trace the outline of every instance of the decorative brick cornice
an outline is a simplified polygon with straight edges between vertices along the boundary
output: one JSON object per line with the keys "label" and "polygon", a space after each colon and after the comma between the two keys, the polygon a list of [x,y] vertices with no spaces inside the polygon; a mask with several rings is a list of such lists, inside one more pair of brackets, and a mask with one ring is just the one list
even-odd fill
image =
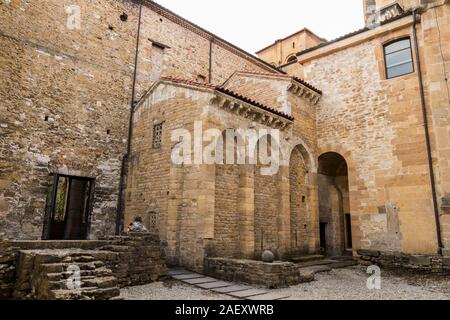
{"label": "decorative brick cornice", "polygon": [[239,99],[224,93],[216,91],[216,95],[212,102],[225,111],[230,112],[238,116],[243,117],[253,122],[258,122],[264,125],[277,129],[283,130],[287,128],[293,124],[294,118],[290,117],[283,116],[270,110],[267,110],[253,104],[248,103]]}
{"label": "decorative brick cornice", "polygon": [[164,83],[181,86],[193,90],[201,90],[210,92],[214,94],[213,103],[224,109],[234,113],[239,116],[244,117],[252,121],[257,121],[265,125],[282,130],[292,124],[295,119],[291,116],[249,98],[241,95],[223,87],[207,83],[202,83],[190,80],[180,79],[172,77],[162,77],[160,80],[153,84],[151,88],[148,90],[137,104],[135,110],[139,109],[141,105],[145,102],[159,84]]}
{"label": "decorative brick cornice", "polygon": [[319,101],[322,95],[306,87],[302,84],[298,82],[294,81],[293,81],[288,90],[289,91],[297,96],[309,101],[313,104],[316,105]]}

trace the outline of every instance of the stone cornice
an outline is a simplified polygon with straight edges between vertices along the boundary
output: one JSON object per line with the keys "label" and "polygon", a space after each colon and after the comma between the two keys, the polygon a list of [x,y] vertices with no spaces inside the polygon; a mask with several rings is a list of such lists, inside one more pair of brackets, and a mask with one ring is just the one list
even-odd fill
{"label": "stone cornice", "polygon": [[317,105],[321,97],[321,94],[317,93],[316,91],[312,90],[301,83],[293,79],[291,85],[289,86],[288,91],[299,97],[309,101],[310,102],[314,105]]}
{"label": "stone cornice", "polygon": [[270,127],[277,129],[283,130],[292,125],[294,121],[281,116],[253,105],[245,102],[233,97],[217,91],[215,97],[211,100],[212,104],[216,105],[220,108],[226,111],[234,114],[238,116],[243,117],[253,122],[257,122]]}

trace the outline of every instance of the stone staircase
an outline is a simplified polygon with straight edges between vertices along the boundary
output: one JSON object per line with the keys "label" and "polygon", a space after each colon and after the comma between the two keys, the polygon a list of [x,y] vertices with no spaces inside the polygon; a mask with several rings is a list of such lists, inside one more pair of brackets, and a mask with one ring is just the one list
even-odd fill
{"label": "stone staircase", "polygon": [[[96,255],[100,252],[96,251],[66,250],[50,252],[36,250],[38,251],[27,251],[21,252],[22,257],[22,261],[27,262],[33,261],[33,267],[27,271],[23,270],[22,279],[23,287],[17,292],[27,292],[27,284],[31,290],[28,295],[29,298],[44,300],[103,300],[116,299],[120,294],[118,282],[111,269],[106,266],[104,262],[100,261]],[[23,263],[21,267],[27,267]],[[27,278],[30,282],[25,282]],[[104,256],[104,252],[100,253]]]}
{"label": "stone staircase", "polygon": [[306,270],[314,272],[314,274],[324,272],[328,272],[334,269],[346,268],[353,266],[358,265],[358,262],[354,260],[352,256],[347,256],[331,257],[329,258],[322,255],[305,255],[291,258],[292,262],[296,263],[300,270]]}

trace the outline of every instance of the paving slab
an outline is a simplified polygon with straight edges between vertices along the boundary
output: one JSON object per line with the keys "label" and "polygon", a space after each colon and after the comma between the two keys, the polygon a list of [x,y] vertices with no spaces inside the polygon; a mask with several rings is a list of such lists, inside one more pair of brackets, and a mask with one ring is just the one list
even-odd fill
{"label": "paving slab", "polygon": [[218,280],[213,278],[207,277],[203,277],[201,278],[189,279],[183,280],[183,282],[194,285],[202,284],[207,283],[215,282]]}
{"label": "paving slab", "polygon": [[232,285],[232,286],[220,288],[212,289],[214,291],[220,293],[228,294],[234,292],[242,291],[252,289],[252,287],[245,285]]}
{"label": "paving slab", "polygon": [[204,276],[199,274],[191,273],[187,274],[177,275],[172,276],[174,279],[181,280],[195,279],[199,278],[203,278]]}
{"label": "paving slab", "polygon": [[270,293],[260,295],[252,296],[247,298],[248,300],[252,300],[269,301],[278,300],[287,299],[291,297],[290,295],[286,295],[280,294],[272,293],[268,292]]}
{"label": "paving slab", "polygon": [[197,284],[197,286],[203,289],[207,289],[210,290],[220,288],[229,287],[233,285],[235,284],[233,284],[228,282],[218,281],[217,280],[214,282],[199,284]]}
{"label": "paving slab", "polygon": [[239,298],[247,298],[253,296],[261,295],[269,293],[269,291],[268,290],[260,289],[248,289],[248,290],[233,292],[229,293],[228,295]]}

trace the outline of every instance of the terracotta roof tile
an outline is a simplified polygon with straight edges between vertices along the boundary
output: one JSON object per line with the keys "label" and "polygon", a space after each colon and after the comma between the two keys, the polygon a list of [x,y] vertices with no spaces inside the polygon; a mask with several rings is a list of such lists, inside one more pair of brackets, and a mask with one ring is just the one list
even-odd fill
{"label": "terracotta roof tile", "polygon": [[266,73],[251,71],[239,71],[235,73],[249,74],[265,76],[278,77],[280,78],[293,79],[298,82],[310,89],[320,94],[324,93],[319,89],[302,79],[294,76],[291,76],[287,74],[276,74]]}

